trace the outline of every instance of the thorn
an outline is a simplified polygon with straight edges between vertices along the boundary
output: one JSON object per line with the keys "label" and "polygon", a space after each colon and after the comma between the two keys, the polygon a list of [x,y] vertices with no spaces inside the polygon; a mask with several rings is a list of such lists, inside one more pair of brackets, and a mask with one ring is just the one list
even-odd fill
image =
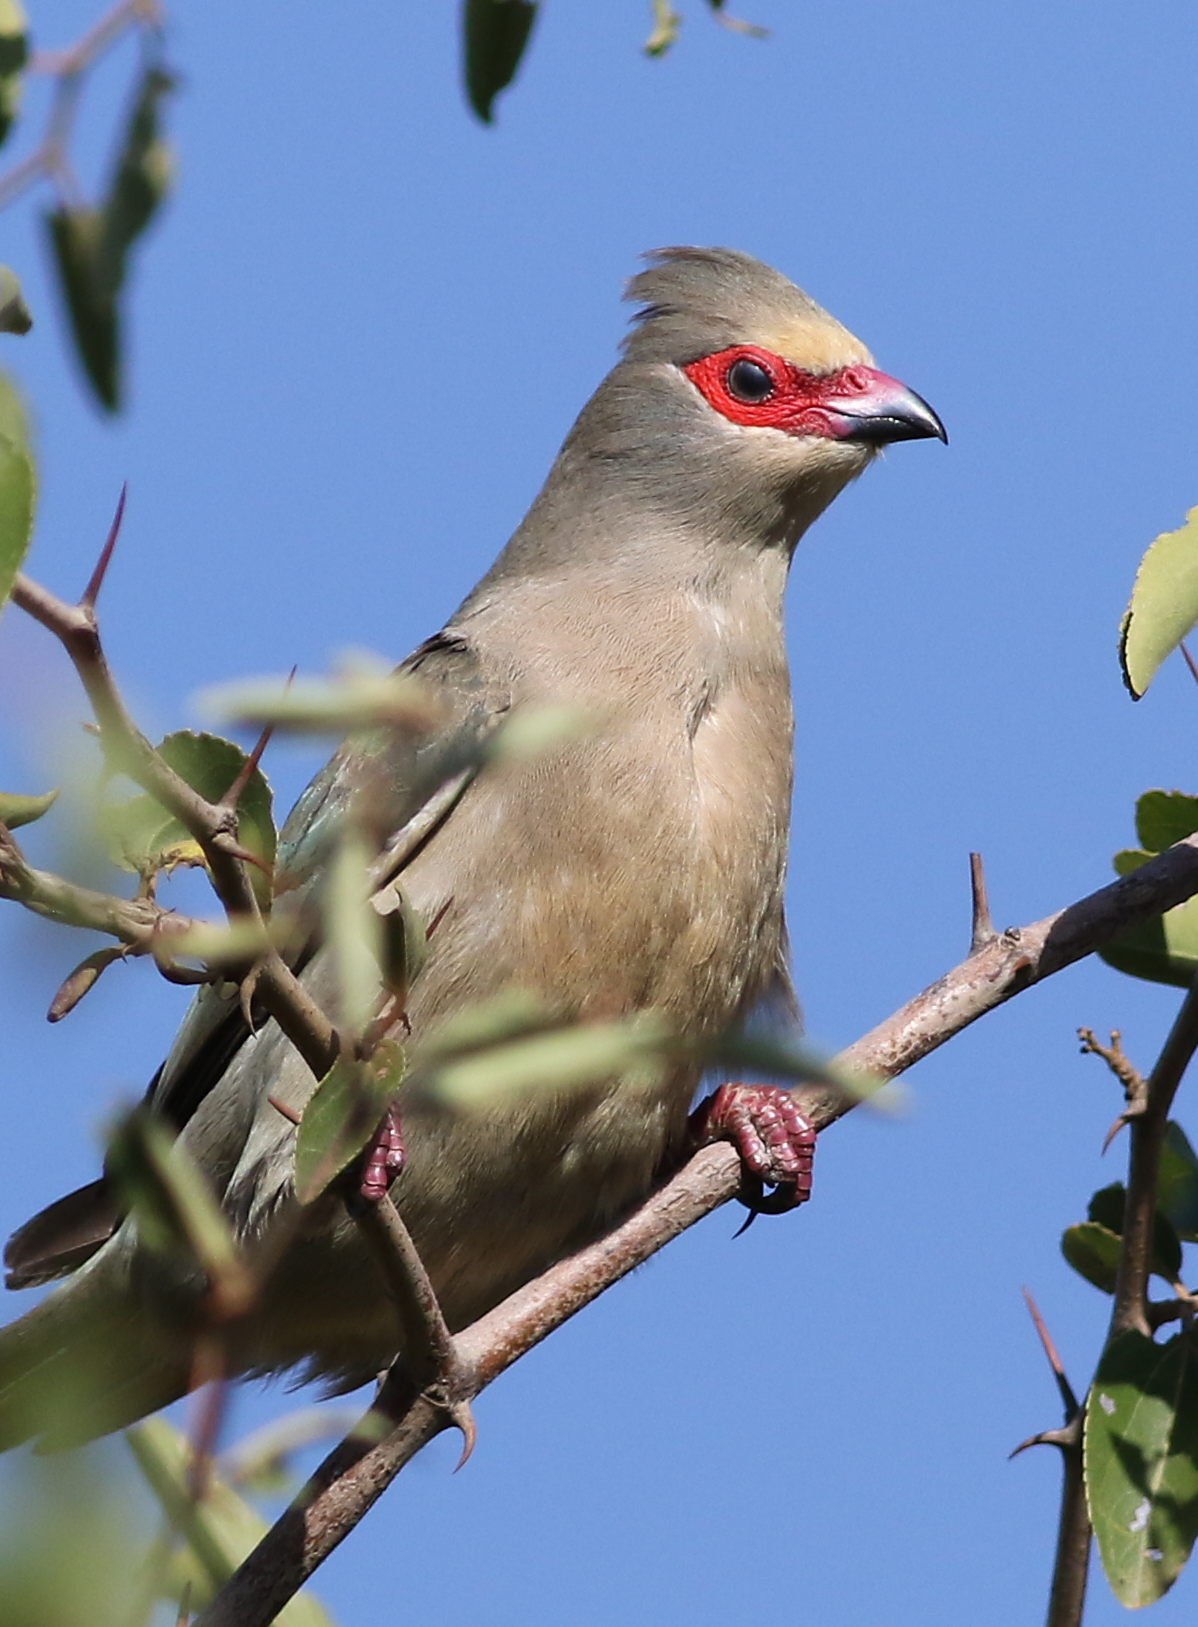
{"label": "thorn", "polygon": [[1037,1305],[1029,1289],[1025,1285],[1021,1290],[1046,1357],[1053,1372],[1066,1412],[1067,1422],[1077,1416],[1080,1410],[1079,1403],[1065,1372],[1061,1359]]}
{"label": "thorn", "polygon": [[975,852],[969,854],[972,908],[972,920],[970,954],[977,953],[997,937],[990,910],[982,854]]}
{"label": "thorn", "polygon": [[121,527],[127,499],[127,482],[123,482],[116,508],[104,545],[91,576],[80,599],[80,608],[93,609],[113,555]]}
{"label": "thorn", "polygon": [[213,845],[218,847],[223,854],[253,866],[273,882],[273,869],[258,855],[250,851],[230,835],[221,834],[213,838]]}
{"label": "thorn", "polygon": [[1191,675],[1197,683],[1198,681],[1198,666],[1189,651],[1185,641],[1183,639],[1180,643],[1181,652]]}
{"label": "thorn", "polygon": [[190,1579],[184,1582],[180,1595],[178,1612],[176,1619],[176,1627],[187,1627],[191,1619],[190,1601],[192,1586]]}
{"label": "thorn", "polygon": [[1121,1113],[1116,1119],[1108,1130],[1103,1140],[1099,1156],[1104,1156],[1116,1139],[1118,1135],[1130,1122],[1130,1115]]}
{"label": "thorn", "polygon": [[1008,1455],[1008,1462],[1031,1447],[1041,1445],[1053,1445],[1064,1451],[1071,1449],[1074,1445],[1073,1432],[1067,1428],[1046,1430],[1033,1435],[1020,1442]]}
{"label": "thorn", "polygon": [[[236,808],[252,776],[258,768],[264,752],[275,730],[273,721],[264,726],[255,744],[231,785],[217,805],[224,807]],[[293,665],[284,685],[284,693],[290,688],[296,675],[297,667]]]}
{"label": "thorn", "polygon": [[287,1104],[283,1102],[273,1094],[268,1094],[267,1099],[269,1104],[294,1126],[299,1126],[302,1116]]}
{"label": "thorn", "polygon": [[255,1035],[257,1030],[252,1009],[252,1002],[262,972],[262,962],[257,962],[241,981],[239,987],[239,1003],[242,1016],[251,1035]]}
{"label": "thorn", "polygon": [[473,1453],[477,1440],[477,1428],[469,1401],[462,1400],[451,1404],[447,1410],[453,1423],[460,1430],[463,1440],[462,1452],[452,1473],[457,1473],[466,1465]]}

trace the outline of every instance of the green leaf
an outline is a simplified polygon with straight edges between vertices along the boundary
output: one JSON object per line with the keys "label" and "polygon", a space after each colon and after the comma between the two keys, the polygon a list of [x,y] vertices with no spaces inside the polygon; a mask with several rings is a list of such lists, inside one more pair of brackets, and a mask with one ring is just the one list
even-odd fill
{"label": "green leaf", "polygon": [[[1152,1271],[1170,1284],[1175,1284],[1181,1275],[1182,1253],[1180,1241],[1167,1214],[1158,1213],[1155,1217]],[[1094,1193],[1088,1207],[1088,1219],[1122,1237],[1126,1200],[1126,1187],[1121,1183],[1113,1183]]]}
{"label": "green leaf", "polygon": [[379,918],[381,927],[380,960],[383,984],[405,1007],[411,986],[427,961],[428,935],[423,920],[411,904],[399,882],[394,882],[372,898],[371,904]]}
{"label": "green leaf", "polygon": [[1198,509],[1193,509],[1180,529],[1158,536],[1141,559],[1129,603],[1120,628],[1120,658],[1124,681],[1134,700],[1142,697],[1164,659],[1174,650],[1198,622]]}
{"label": "green leaf", "polygon": [[0,822],[12,830],[40,819],[54,803],[59,792],[55,789],[40,796],[0,792]]}
{"label": "green leaf", "polygon": [[[126,1432],[126,1439],[143,1476],[167,1519],[187,1544],[169,1577],[165,1595],[180,1601],[186,1588],[189,1612],[203,1610],[266,1533],[268,1523],[226,1483],[210,1471],[204,1475],[204,1496],[197,1503],[194,1490],[194,1456],[190,1442],[163,1417],[147,1419]],[[275,1619],[282,1627],[332,1627],[331,1618],[309,1593],[296,1593]]]}
{"label": "green leaf", "polygon": [[646,55],[653,57],[661,56],[675,43],[680,30],[682,19],[680,14],[673,9],[668,0],[653,0],[653,29],[643,48]]}
{"label": "green leaf", "polygon": [[1198,1530],[1198,1348],[1193,1333],[1179,1333],[1162,1345],[1135,1331],[1114,1338],[1103,1354],[1086,1407],[1084,1441],[1085,1478],[1089,1510],[1106,1575],[1117,1598],[1130,1609],[1150,1603],[1166,1593],[1186,1563]]}
{"label": "green leaf", "polygon": [[19,280],[9,267],[0,265],[0,332],[23,335],[29,332],[33,324],[32,317],[25,301]]}
{"label": "green leaf", "polygon": [[537,11],[535,0],[464,0],[463,15],[465,81],[469,104],[483,123],[492,123],[494,99],[513,81],[528,42]]}
{"label": "green leaf", "polygon": [[1185,1133],[1176,1122],[1170,1121],[1166,1128],[1162,1149],[1160,1170],[1158,1177],[1158,1209],[1168,1217],[1180,1238],[1185,1241],[1198,1243],[1198,1160]]}
{"label": "green leaf", "polygon": [[1066,1229],[1061,1238],[1061,1251],[1068,1264],[1083,1278],[1102,1291],[1111,1294],[1114,1290],[1121,1248],[1121,1236],[1108,1228],[1091,1221],[1074,1225]]}
{"label": "green leaf", "polygon": [[118,1183],[134,1216],[142,1243],[155,1252],[169,1254],[185,1252],[203,1267],[222,1309],[230,1315],[250,1303],[255,1285],[209,1182],[180,1138],[175,1137],[163,1121],[141,1106],[122,1116],[108,1142],[106,1165]]}
{"label": "green leaf", "polygon": [[317,1085],[304,1110],[297,1133],[295,1160],[295,1190],[299,1203],[309,1204],[322,1194],[336,1177],[362,1152],[400,1088],[406,1072],[405,1049],[394,1040],[380,1042],[367,1063],[340,1059]]}
{"label": "green leaf", "polygon": [[1152,854],[1159,853],[1198,831],[1198,798],[1179,791],[1149,790],[1138,798],[1136,808],[1136,831],[1141,848]]}
{"label": "green leaf", "polygon": [[0,144],[4,143],[19,109],[22,91],[21,72],[28,60],[29,48],[27,19],[23,7],[15,0],[0,0]]}
{"label": "green leaf", "polygon": [[8,376],[0,374],[0,608],[6,603],[29,548],[33,527],[36,492],[36,474],[31,452],[28,425],[19,395]]}
{"label": "green leaf", "polygon": [[120,406],[119,321],[117,290],[108,283],[103,273],[100,249],[104,233],[103,214],[97,209],[60,207],[45,216],[53,264],[57,273],[75,345],[86,376],[101,404],[112,413]]}
{"label": "green leaf", "polygon": [[[101,828],[113,860],[123,867],[144,876],[181,866],[203,865],[201,849],[184,826],[152,797],[144,793],[131,799],[106,804],[101,813]],[[172,769],[206,800],[218,803],[234,784],[247,761],[247,755],[237,744],[211,734],[179,731],[167,736],[156,748]],[[255,767],[238,801],[238,840],[264,868],[250,867],[253,888],[263,908],[269,903],[277,837],[273,820],[273,796],[261,769]]]}

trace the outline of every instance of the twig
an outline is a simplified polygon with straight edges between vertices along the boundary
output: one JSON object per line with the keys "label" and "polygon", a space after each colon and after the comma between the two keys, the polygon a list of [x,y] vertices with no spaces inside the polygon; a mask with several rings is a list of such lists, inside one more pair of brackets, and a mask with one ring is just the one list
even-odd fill
{"label": "twig", "polygon": [[29,64],[30,71],[52,77],[56,84],[44,134],[31,153],[0,175],[0,208],[5,207],[42,178],[55,180],[64,202],[77,207],[83,203],[67,153],[85,72],[130,29],[160,30],[164,14],[157,0],[120,0],[72,46],[56,51],[38,50]]}
{"label": "twig", "polygon": [[443,1409],[463,1435],[463,1448],[458,1467],[462,1467],[471,1455],[477,1436],[470,1404],[475,1376],[459,1355],[421,1258],[392,1199],[387,1195],[377,1202],[362,1202],[353,1209],[358,1226],[373,1247],[396,1306],[402,1329],[402,1360],[412,1383],[432,1402]]}
{"label": "twig", "polygon": [[1061,1396],[1065,1424],[1059,1429],[1043,1432],[1016,1448],[1017,1452],[1032,1444],[1052,1444],[1061,1450],[1063,1478],[1057,1544],[1045,1627],[1076,1627],[1081,1621],[1088,1578],[1092,1534],[1085,1494],[1082,1442],[1083,1412],[1035,1300],[1025,1286],[1022,1292]]}
{"label": "twig", "polygon": [[[1007,999],[1094,951],[1124,928],[1181,902],[1198,891],[1198,837],[1192,837],[1094,894],[1023,929],[1008,930],[936,982],[850,1048],[840,1060],[860,1069],[896,1076]],[[196,1627],[265,1627],[324,1559],[356,1525],[406,1463],[447,1424],[444,1412],[410,1387],[404,1396],[397,1381],[380,1413],[393,1423],[381,1440],[369,1430],[340,1444],[201,1617]],[[475,1370],[476,1394],[586,1304],[738,1191],[740,1164],[734,1148],[722,1143],[703,1148],[678,1174],[611,1233],[531,1282],[455,1338],[460,1357]],[[823,1129],[856,1105],[824,1086],[797,1092],[801,1108],[816,1129]]]}
{"label": "twig", "polygon": [[1149,1282],[1152,1266],[1160,1155],[1172,1102],[1183,1075],[1198,1045],[1198,977],[1194,978],[1148,1080],[1144,1109],[1131,1119],[1131,1140],[1122,1239],[1108,1339],[1131,1330],[1150,1335],[1151,1327],[1147,1311]]}
{"label": "twig", "polygon": [[[17,575],[12,600],[58,639],[74,666],[99,725],[103,746],[113,766],[134,780],[182,823],[203,851],[216,893],[229,916],[261,921],[257,900],[245,866],[245,852],[238,840],[237,808],[208,802],[177,774],[142,734],[125,707],[104,655],[93,605],[84,601],[73,607],[24,575]],[[328,1018],[274,948],[262,958],[257,974],[262,1002],[318,1077],[323,1077],[340,1053],[337,1035]]]}

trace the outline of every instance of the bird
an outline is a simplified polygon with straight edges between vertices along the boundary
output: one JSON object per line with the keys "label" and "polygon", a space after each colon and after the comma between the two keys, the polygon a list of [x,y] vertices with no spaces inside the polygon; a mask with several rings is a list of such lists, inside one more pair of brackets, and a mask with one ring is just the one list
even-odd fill
{"label": "bird", "polygon": [[[793,722],[782,603],[794,549],[806,530],[888,443],[947,435],[927,401],[877,367],[865,346],[778,270],[731,248],[674,247],[651,252],[626,287],[634,311],[619,359],[581,411],[524,521],[455,614],[403,664],[441,708],[431,737],[390,736],[367,764],[351,738],[300,797],[280,836],[276,890],[300,892],[317,876],[331,833],[370,784],[373,811],[400,847],[494,721],[530,704],[579,708],[593,723],[536,754],[484,768],[409,850],[400,879],[414,910],[438,924],[404,1016],[417,1040],[477,1002],[520,987],[581,1022],[655,1011],[699,1047],[765,1008],[795,1014],[783,906],[792,782]],[[390,1188],[453,1330],[460,1330],[559,1259],[609,1230],[685,1157],[697,1134],[732,1138],[751,1172],[798,1200],[808,1193],[810,1135],[776,1088],[728,1085],[695,1112],[703,1068],[696,1048],[653,1075],[629,1073],[584,1086],[506,1092],[467,1112],[399,1090],[405,1163]],[[31,1438],[52,1449],[120,1428],[182,1396],[193,1380],[203,1274],[146,1247],[107,1177],[51,1205],[13,1235],[5,1255],[10,1287],[66,1280],[0,1334],[0,1448]],[[293,1195],[295,1122],[316,1084],[310,1070],[273,1021],[251,1030],[237,999],[213,985],[197,996],[147,1098],[205,1173],[237,1237],[253,1244]],[[372,1379],[398,1354],[398,1318],[376,1262],[344,1207],[294,1235],[254,1310],[230,1331],[227,1358],[236,1374],[317,1379],[336,1392]],[[317,1000],[332,999],[330,955],[314,944],[301,976]],[[72,1406],[38,1403],[70,1382]]]}

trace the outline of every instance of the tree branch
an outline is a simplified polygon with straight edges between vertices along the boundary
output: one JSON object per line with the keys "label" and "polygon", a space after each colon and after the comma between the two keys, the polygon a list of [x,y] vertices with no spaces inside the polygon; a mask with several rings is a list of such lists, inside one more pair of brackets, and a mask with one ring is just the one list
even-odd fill
{"label": "tree branch", "polygon": [[[1126,927],[1176,905],[1198,891],[1198,836],[1187,839],[1123,878],[1039,922],[1001,933],[848,1049],[840,1061],[888,1076],[897,1075],[1014,995],[1094,951]],[[445,1412],[395,1373],[358,1430],[335,1448],[292,1504],[198,1620],[196,1627],[265,1627],[325,1558],[355,1526],[413,1455],[448,1424]],[[586,1304],[736,1192],[740,1178],[739,1160],[732,1146],[719,1144],[702,1149],[685,1168],[607,1236],[542,1274],[458,1336],[455,1344],[478,1392]],[[817,1085],[797,1092],[801,1108],[817,1129],[825,1128],[857,1104],[826,1087]]]}

